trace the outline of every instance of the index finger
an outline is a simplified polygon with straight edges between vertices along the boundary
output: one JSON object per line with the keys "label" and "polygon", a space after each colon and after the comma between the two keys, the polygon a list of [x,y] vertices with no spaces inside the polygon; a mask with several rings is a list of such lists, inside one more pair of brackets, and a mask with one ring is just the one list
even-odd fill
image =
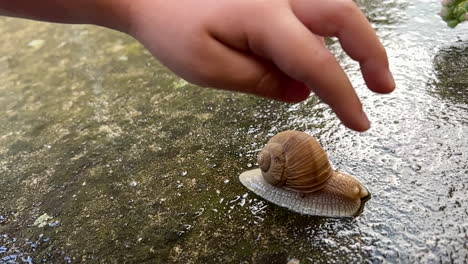
{"label": "index finger", "polygon": [[362,73],[365,81],[368,88],[375,92],[386,93],[393,91],[395,84],[389,66],[387,55],[385,49],[379,40],[375,32],[364,15],[353,1],[348,0],[315,1],[303,0],[290,0],[291,7],[294,13],[301,22],[313,33],[323,36],[337,36],[342,47],[349,56],[360,63]]}
{"label": "index finger", "polygon": [[[297,18],[289,9],[288,12],[281,12],[262,23],[260,28],[265,30],[255,30],[255,27],[250,27],[250,42],[253,49],[263,56],[271,59],[275,66],[291,78],[304,83],[313,90],[315,94],[328,104],[346,126],[357,131],[366,131],[369,127],[369,121],[362,109],[362,105],[349,80],[341,67],[334,57],[317,36],[310,32]],[[266,31],[264,25],[267,25]]]}

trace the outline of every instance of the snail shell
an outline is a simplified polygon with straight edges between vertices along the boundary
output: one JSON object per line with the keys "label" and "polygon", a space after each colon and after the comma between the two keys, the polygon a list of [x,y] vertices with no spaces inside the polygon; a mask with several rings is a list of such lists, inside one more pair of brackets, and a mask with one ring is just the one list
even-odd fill
{"label": "snail shell", "polygon": [[337,217],[350,217],[359,215],[363,210],[365,202],[370,199],[370,193],[357,179],[347,174],[333,170],[325,152],[315,138],[305,133],[297,131],[285,131],[273,136],[259,154],[258,163],[260,168],[244,172],[239,176],[241,183],[256,194],[273,203],[302,214]]}

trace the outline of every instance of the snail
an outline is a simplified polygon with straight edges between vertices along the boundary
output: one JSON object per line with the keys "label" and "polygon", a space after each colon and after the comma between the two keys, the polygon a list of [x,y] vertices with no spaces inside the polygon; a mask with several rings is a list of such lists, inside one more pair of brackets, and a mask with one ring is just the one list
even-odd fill
{"label": "snail", "polygon": [[241,183],[253,192],[268,201],[302,214],[333,217],[353,217],[361,214],[365,204],[371,196],[368,190],[355,178],[347,174],[333,170],[326,153],[316,139],[304,132],[290,130],[279,133],[271,138],[259,154],[257,160],[260,168],[247,171],[239,176]]}

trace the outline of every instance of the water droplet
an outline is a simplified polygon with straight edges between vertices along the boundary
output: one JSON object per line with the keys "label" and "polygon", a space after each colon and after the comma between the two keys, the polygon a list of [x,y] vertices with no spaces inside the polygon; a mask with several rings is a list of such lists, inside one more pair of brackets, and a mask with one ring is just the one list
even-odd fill
{"label": "water droplet", "polygon": [[178,180],[177,182],[176,180],[177,186],[176,184],[176,188],[180,188],[184,186],[182,182]]}
{"label": "water droplet", "polygon": [[245,204],[246,202],[246,199],[241,199],[241,202],[240,200],[239,204],[242,208]]}
{"label": "water droplet", "polygon": [[3,253],[7,252],[7,248],[3,246],[0,246],[0,253]]}
{"label": "water droplet", "polygon": [[32,264],[33,262],[32,261],[32,257],[31,256],[27,256],[25,257],[21,257],[21,259],[24,263],[28,263]]}
{"label": "water droplet", "polygon": [[229,203],[233,203],[237,201],[241,198],[240,196],[236,196],[235,198],[230,201],[229,202]]}
{"label": "water droplet", "polygon": [[53,227],[55,227],[59,225],[61,223],[59,221],[55,221],[53,222],[48,224],[48,226]]}
{"label": "water droplet", "polygon": [[200,208],[199,210],[195,212],[195,217],[198,217],[203,214],[203,213],[205,209],[204,208]]}

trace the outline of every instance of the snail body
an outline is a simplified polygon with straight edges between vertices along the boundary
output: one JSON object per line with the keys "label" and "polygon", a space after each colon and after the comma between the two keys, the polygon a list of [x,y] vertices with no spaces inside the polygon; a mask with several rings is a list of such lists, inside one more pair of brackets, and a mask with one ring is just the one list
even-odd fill
{"label": "snail body", "polygon": [[368,190],[355,178],[347,174],[333,170],[326,153],[315,138],[305,133],[297,131],[284,131],[272,137],[258,155],[258,163],[260,168],[244,172],[239,176],[241,183],[256,194],[273,203],[302,214],[337,217],[351,217],[359,215],[362,211],[365,203],[370,197]]}

